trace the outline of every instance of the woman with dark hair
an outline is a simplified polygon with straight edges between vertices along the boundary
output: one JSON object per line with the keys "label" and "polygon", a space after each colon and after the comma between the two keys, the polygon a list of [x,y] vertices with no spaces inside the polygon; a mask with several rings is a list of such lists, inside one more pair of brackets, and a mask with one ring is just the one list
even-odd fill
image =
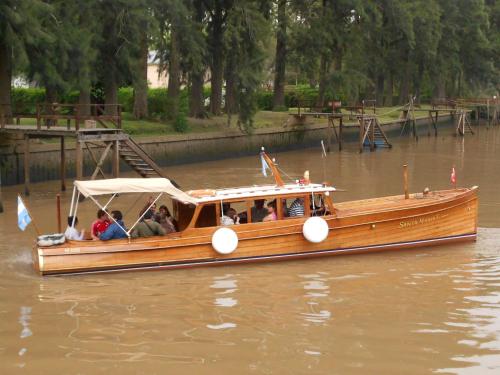
{"label": "woman with dark hair", "polygon": [[165,231],[166,234],[176,232],[176,224],[175,220],[171,215],[168,209],[165,205],[161,205],[159,209],[159,213],[156,215],[155,220],[162,226]]}

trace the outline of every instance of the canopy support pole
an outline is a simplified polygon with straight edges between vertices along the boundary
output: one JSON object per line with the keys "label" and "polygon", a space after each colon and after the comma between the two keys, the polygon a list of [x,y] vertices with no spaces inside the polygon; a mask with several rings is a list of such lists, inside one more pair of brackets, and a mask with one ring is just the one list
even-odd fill
{"label": "canopy support pole", "polygon": [[78,192],[77,198],[76,200],[75,209],[72,221],[72,228],[74,228],[76,219],[76,215],[77,213],[79,200],[80,196],[80,192]]}
{"label": "canopy support pole", "polygon": [[73,190],[71,201],[70,207],[69,216],[73,216],[74,201],[76,192],[76,185],[75,187],[74,185]]}

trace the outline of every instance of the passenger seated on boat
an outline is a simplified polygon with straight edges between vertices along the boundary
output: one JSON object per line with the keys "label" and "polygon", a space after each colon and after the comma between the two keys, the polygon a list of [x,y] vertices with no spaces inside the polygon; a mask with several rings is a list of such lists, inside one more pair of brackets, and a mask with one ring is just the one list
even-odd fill
{"label": "passenger seated on boat", "polygon": [[276,209],[276,202],[275,200],[273,201],[268,203],[267,208],[267,210],[268,214],[264,217],[262,221],[265,222],[271,221],[275,221],[277,220]]}
{"label": "passenger seated on boat", "polygon": [[304,216],[304,199],[302,198],[296,198],[292,203],[288,211],[290,217]]}
{"label": "passenger seated on boat", "polygon": [[97,212],[97,220],[92,223],[91,229],[91,233],[92,239],[97,240],[99,239],[101,234],[105,232],[108,227],[111,223],[107,213],[104,210],[100,209]]}
{"label": "passenger seated on boat", "polygon": [[175,232],[177,231],[176,222],[174,218],[171,215],[168,209],[165,205],[161,205],[159,209],[159,214],[158,212],[155,216],[155,221],[159,223],[163,228],[165,230],[166,234]]}
{"label": "passenger seated on boat", "polygon": [[105,232],[100,235],[99,240],[110,240],[114,239],[127,238],[126,228],[122,219],[122,215],[121,211],[112,211],[112,216],[114,219],[116,221],[109,225]]}
{"label": "passenger seated on boat", "polygon": [[262,222],[264,218],[268,215],[268,209],[264,207],[265,200],[263,199],[257,199],[259,200],[255,200],[254,205],[255,206],[251,208],[251,214],[252,222]]}
{"label": "passenger seated on boat", "polygon": [[157,235],[165,235],[166,233],[165,229],[157,222],[153,220],[153,214],[150,209],[143,215],[143,220],[139,222],[131,232],[131,237],[135,238],[140,237],[149,237]]}
{"label": "passenger seated on boat", "polygon": [[240,219],[235,209],[231,208],[229,208],[225,211],[224,215],[221,218],[221,225],[226,226],[232,225],[241,223],[239,221]]}
{"label": "passenger seated on boat", "polygon": [[151,211],[153,214],[153,218],[155,214],[156,216],[156,203],[152,203],[154,202],[154,198],[150,196],[144,207],[143,207],[139,213],[139,217],[143,215],[143,213],[147,210]]}
{"label": "passenger seated on boat", "polygon": [[[78,217],[68,216],[67,221],[68,225],[64,234],[67,240],[83,240],[85,237],[85,231],[83,228],[80,233],[76,228],[78,224]],[[74,219],[74,224],[73,221],[73,217]]]}

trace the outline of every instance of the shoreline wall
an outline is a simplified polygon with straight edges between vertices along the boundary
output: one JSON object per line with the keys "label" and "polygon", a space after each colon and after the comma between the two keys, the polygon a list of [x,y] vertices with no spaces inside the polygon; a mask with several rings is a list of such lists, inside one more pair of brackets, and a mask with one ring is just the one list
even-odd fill
{"label": "shoreline wall", "polygon": [[[161,136],[135,139],[158,165],[162,167],[181,164],[257,154],[263,145],[270,152],[282,151],[319,146],[321,138],[326,142],[328,132],[326,124],[306,124],[304,125],[292,125],[287,128],[275,128],[259,129],[250,135],[241,134],[233,129],[229,129],[225,132]],[[33,140],[30,146],[31,156],[30,174],[32,183],[58,179],[60,171],[60,157],[59,142],[51,143],[37,143]],[[4,163],[1,172],[1,180],[3,185],[12,185],[24,183],[24,176],[23,155],[24,149],[22,142],[0,148],[0,157]],[[66,145],[66,175],[68,179],[75,178],[75,150],[74,141],[67,140]],[[358,147],[357,143],[359,135],[358,128],[346,126],[343,133],[344,141],[344,148]],[[399,121],[382,125],[389,139],[399,136],[401,129]],[[87,151],[84,151],[84,174],[87,178],[93,171],[95,166]],[[417,132],[426,130],[430,120],[426,118],[419,118],[417,122]],[[452,119],[452,115],[443,115],[438,118],[439,123],[448,122]],[[331,145],[331,152],[338,152],[338,145],[334,136]],[[126,164],[122,163],[119,169],[123,172],[131,170]],[[109,161],[104,167],[105,171],[110,172],[111,168]]]}

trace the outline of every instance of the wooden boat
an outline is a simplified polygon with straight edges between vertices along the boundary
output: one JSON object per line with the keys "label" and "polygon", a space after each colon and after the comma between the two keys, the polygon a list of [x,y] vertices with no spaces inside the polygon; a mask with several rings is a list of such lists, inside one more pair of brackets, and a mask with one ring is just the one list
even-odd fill
{"label": "wooden boat", "polygon": [[[315,184],[302,181],[292,184],[284,184],[274,163],[267,155],[263,154],[264,159],[272,171],[276,181],[275,185],[254,186],[230,189],[205,190],[182,192],[165,179],[122,179],[75,182],[75,191],[91,198],[102,207],[92,194],[98,191],[102,194],[122,192],[156,191],[172,198],[174,214],[180,231],[163,236],[102,241],[71,241],[55,246],[35,246],[33,253],[35,268],[43,275],[52,274],[187,267],[290,259],[399,249],[476,240],[478,209],[477,187],[445,190],[336,203],[332,198],[336,188],[325,184]],[[252,208],[258,199],[276,200],[277,221],[252,222]],[[228,204],[237,209],[248,222],[230,226],[221,226],[221,209]],[[298,198],[304,199],[304,215],[296,217],[287,216],[286,208],[290,201]],[[134,180],[135,186],[127,190],[128,180]],[[78,201],[73,193],[73,203]],[[152,190],[147,188],[151,180]]]}

